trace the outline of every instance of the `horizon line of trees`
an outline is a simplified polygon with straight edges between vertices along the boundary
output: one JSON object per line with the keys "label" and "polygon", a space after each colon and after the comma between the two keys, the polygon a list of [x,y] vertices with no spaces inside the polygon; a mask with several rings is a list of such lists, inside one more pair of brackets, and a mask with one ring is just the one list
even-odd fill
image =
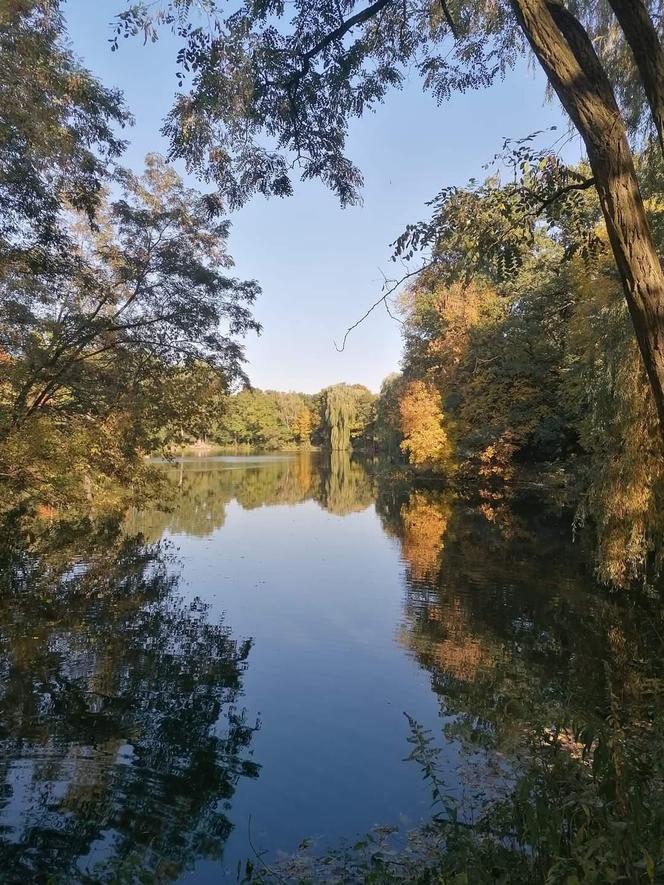
{"label": "horizon line of trees", "polygon": [[224,447],[241,447],[274,451],[296,448],[306,449],[319,448],[335,451],[374,453],[377,449],[376,430],[376,405],[378,398],[365,385],[340,383],[325,388],[314,394],[269,390],[247,387],[224,397],[218,414],[206,426],[203,442]]}

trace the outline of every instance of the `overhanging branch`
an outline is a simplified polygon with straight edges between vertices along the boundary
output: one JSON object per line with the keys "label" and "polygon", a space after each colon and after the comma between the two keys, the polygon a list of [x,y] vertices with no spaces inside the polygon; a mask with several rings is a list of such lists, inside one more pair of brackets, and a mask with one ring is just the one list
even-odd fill
{"label": "overhanging branch", "polygon": [[454,22],[447,6],[446,0],[440,0],[440,5],[443,16],[445,20],[449,27],[454,39],[458,39],[458,33]]}
{"label": "overhanging branch", "polygon": [[593,177],[569,184],[561,188],[550,196],[544,199],[538,197],[539,203],[536,214],[540,214],[547,208],[562,197],[571,192],[587,190],[596,185]]}
{"label": "overhanging branch", "polygon": [[347,329],[343,337],[341,345],[338,345],[334,342],[335,347],[338,352],[343,352],[348,338],[351,332],[362,324],[377,307],[384,304],[390,317],[400,322],[390,311],[388,299],[406,280],[418,275],[427,269],[432,266],[433,262],[429,262],[414,270],[406,273],[398,280],[392,282],[387,289],[384,288],[383,294],[373,303],[369,307],[361,317]]}
{"label": "overhanging branch", "polygon": [[290,90],[294,87],[306,76],[310,69],[312,60],[321,52],[334,42],[340,39],[356,26],[362,24],[377,15],[382,9],[391,4],[394,0],[375,0],[374,3],[344,21],[319,41],[309,50],[302,55],[302,67],[292,75],[285,83],[286,89]]}

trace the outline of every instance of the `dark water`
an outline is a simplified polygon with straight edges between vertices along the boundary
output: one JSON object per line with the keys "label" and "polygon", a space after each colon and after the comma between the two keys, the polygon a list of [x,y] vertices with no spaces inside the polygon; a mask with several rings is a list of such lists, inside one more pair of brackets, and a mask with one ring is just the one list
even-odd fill
{"label": "dark water", "polygon": [[120,536],[109,529],[66,534],[6,550],[0,606],[0,882],[130,882],[138,871],[147,871],[148,881],[209,883],[235,879],[236,865],[258,847],[270,856],[294,850],[305,835],[327,845],[387,822],[411,828],[430,814],[430,791],[409,754],[407,713],[431,731],[442,750],[439,762],[447,787],[470,813],[498,785],[525,728],[559,710],[590,717],[600,714],[608,660],[618,667],[627,643],[639,643],[638,612],[593,587],[567,523],[538,502],[468,504],[443,491],[411,487],[340,456],[328,461],[307,455],[195,459],[168,470],[178,487],[172,512],[131,513]]}

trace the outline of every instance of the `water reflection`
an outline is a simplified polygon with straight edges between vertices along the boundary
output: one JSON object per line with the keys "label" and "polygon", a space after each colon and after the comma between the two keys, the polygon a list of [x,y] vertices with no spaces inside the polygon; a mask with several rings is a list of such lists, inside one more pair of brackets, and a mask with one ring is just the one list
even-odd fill
{"label": "water reflection", "polygon": [[[342,517],[374,506],[386,533],[397,540],[404,565],[404,617],[396,632],[398,642],[431,674],[431,685],[447,718],[447,738],[467,740],[473,745],[507,750],[526,731],[559,718],[578,716],[598,721],[610,713],[607,671],[614,687],[624,669],[625,647],[635,656],[646,657],[660,616],[645,612],[649,601],[612,597],[594,583],[581,545],[572,543],[569,513],[561,513],[554,499],[521,497],[510,501],[495,495],[472,503],[456,497],[448,490],[414,486],[379,466],[351,459],[348,453],[336,452],[325,458],[291,457],[200,459],[178,473],[179,499],[172,514],[136,514],[131,526],[159,538],[165,529],[204,537],[223,524],[226,505],[233,499],[245,509],[313,500],[323,509]],[[647,618],[651,627],[644,631],[639,619]]]}
{"label": "water reflection", "polygon": [[342,516],[375,506],[385,532],[397,540],[405,567],[404,619],[397,629],[398,642],[431,674],[431,684],[447,717],[448,738],[467,738],[475,745],[505,749],[536,722],[551,722],[558,715],[600,718],[607,714],[606,671],[616,662],[616,636],[627,631],[635,652],[645,653],[643,632],[637,625],[643,602],[635,608],[597,588],[588,570],[583,549],[571,542],[570,515],[557,512],[554,499],[481,499],[476,504],[458,499],[450,491],[411,485],[379,467],[349,458],[348,453],[333,453],[328,458],[294,457],[204,460],[189,465],[179,475],[180,499],[171,515],[141,515],[140,529],[150,532],[147,519],[158,519],[151,533],[158,538],[165,528],[192,535],[207,535],[223,524],[226,505],[233,499],[245,509],[315,500],[324,510]]}
{"label": "water reflection", "polygon": [[349,451],[332,451],[322,465],[322,484],[315,497],[326,510],[339,516],[363,510],[371,506],[375,498],[375,485],[365,464],[351,459]]}
{"label": "water reflection", "polygon": [[105,531],[102,538],[87,533],[81,559],[70,545],[67,558],[57,548],[49,558],[44,548],[38,558],[13,544],[3,552],[4,587],[0,602],[0,878],[4,881],[128,881],[139,871],[151,881],[170,881],[199,857],[220,857],[231,828],[228,811],[238,780],[259,773],[249,751],[256,724],[248,722],[239,703],[251,642],[237,643],[225,626],[208,622],[203,602],[184,603],[177,595],[178,567],[167,547]]}
{"label": "water reflection", "polygon": [[349,452],[333,452],[327,457],[318,457],[307,454],[276,456],[227,456],[197,459],[165,467],[176,488],[167,510],[132,511],[127,517],[126,526],[129,533],[139,531],[150,540],[158,540],[166,532],[201,537],[208,536],[224,525],[227,504],[234,500],[245,510],[266,506],[285,505],[293,506],[308,500],[317,501],[325,510],[340,516],[367,509],[375,500],[375,482],[365,465],[352,459]]}
{"label": "water reflection", "polygon": [[[40,881],[55,871],[65,881],[117,881],[141,872],[151,881],[175,881],[191,866],[202,883],[222,879],[219,864],[202,873],[196,862],[229,854],[234,806],[239,820],[260,811],[263,846],[288,817],[289,832],[272,846],[292,850],[305,835],[355,833],[348,821],[360,808],[358,827],[397,820],[401,812],[429,808],[429,796],[421,802],[419,772],[403,775],[402,710],[433,712],[454,780],[466,749],[487,760],[495,750],[515,764],[526,740],[572,721],[600,730],[609,720],[628,749],[650,747],[654,679],[660,679],[663,610],[655,598],[613,596],[595,586],[579,546],[572,543],[568,517],[541,499],[464,501],[444,490],[411,484],[388,470],[335,453],[332,458],[294,456],[202,459],[167,467],[174,490],[167,507],[129,514],[120,533],[112,525],[16,538],[5,545],[0,600],[0,867],[8,880]],[[210,602],[230,610],[249,636],[262,633],[247,680],[257,673],[247,705],[267,713],[260,733],[262,770],[251,794],[259,770],[250,753],[256,724],[244,713],[242,695],[251,644],[239,642],[201,603],[180,598],[178,559],[161,538],[188,538],[185,577]],[[640,775],[629,768],[634,752],[622,766],[634,785]],[[250,853],[241,843],[232,858]]]}
{"label": "water reflection", "polygon": [[405,567],[404,620],[398,632],[399,641],[430,675],[432,687],[446,717],[445,736],[473,748],[514,752],[541,735],[583,724],[587,733],[597,735],[610,721],[628,745],[627,734],[642,747],[651,714],[653,684],[662,677],[660,656],[651,651],[661,646],[663,617],[658,598],[611,593],[593,582],[582,547],[572,543],[569,514],[560,513],[545,500],[525,497],[509,504],[471,504],[453,498],[449,493],[402,488],[399,493],[387,486],[377,501],[385,529],[399,538]]}

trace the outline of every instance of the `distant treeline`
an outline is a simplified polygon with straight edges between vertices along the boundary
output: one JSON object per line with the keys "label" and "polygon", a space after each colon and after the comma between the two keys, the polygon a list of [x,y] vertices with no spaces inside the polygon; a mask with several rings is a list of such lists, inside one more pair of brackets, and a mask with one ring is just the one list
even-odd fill
{"label": "distant treeline", "polygon": [[377,407],[378,397],[363,385],[336,384],[313,394],[247,388],[226,397],[223,401],[217,417],[210,421],[205,434],[205,442],[225,447],[248,447],[261,450],[276,451],[294,448],[319,448],[337,451],[374,452],[379,448],[379,431],[377,419]]}

